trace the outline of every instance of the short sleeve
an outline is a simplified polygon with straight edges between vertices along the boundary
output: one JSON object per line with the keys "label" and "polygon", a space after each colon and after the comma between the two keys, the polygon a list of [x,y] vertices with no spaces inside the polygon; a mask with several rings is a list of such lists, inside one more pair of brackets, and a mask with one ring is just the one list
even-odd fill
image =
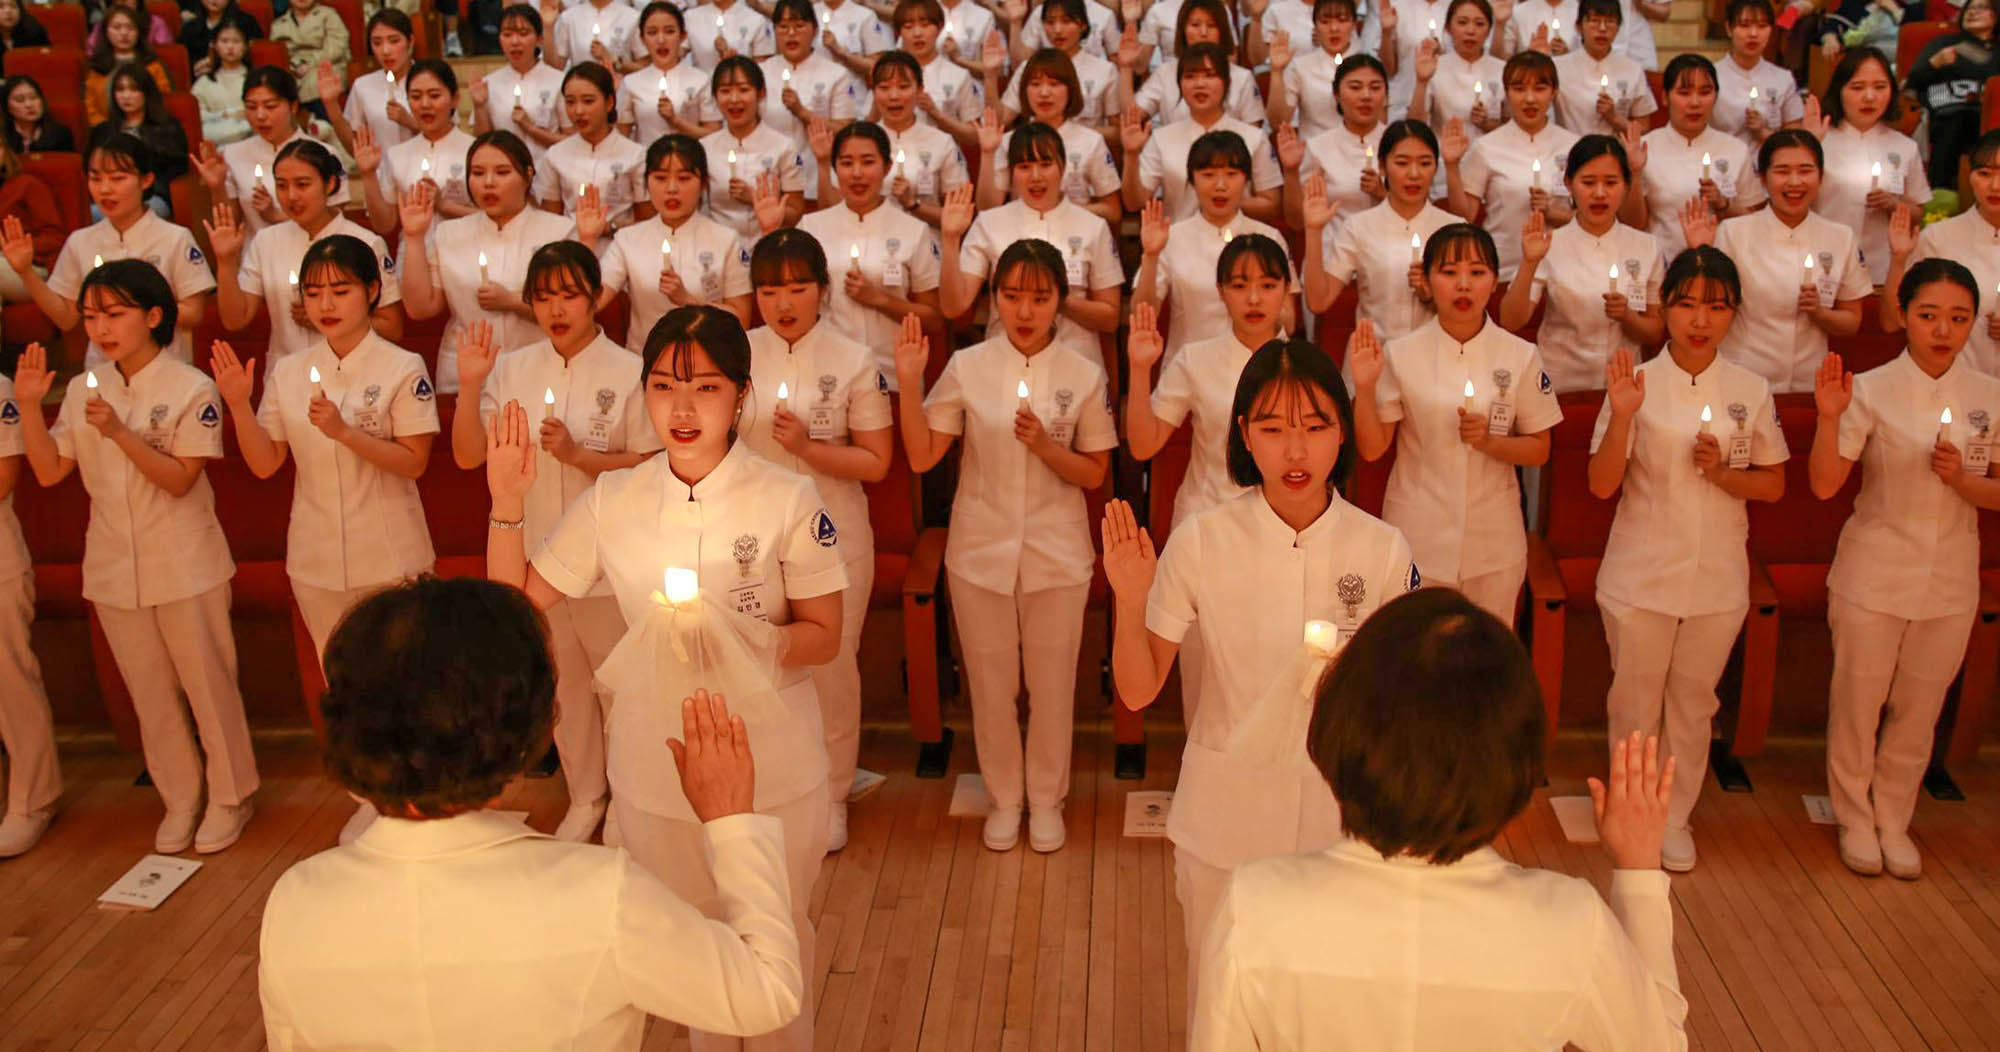
{"label": "short sleeve", "polygon": [[256,412],[256,421],[259,426],[273,442],[286,443],[288,439],[279,394],[283,382],[279,369],[274,367],[267,375],[262,400]]}
{"label": "short sleeve", "polygon": [[966,413],[965,394],[961,380],[958,376],[959,364],[963,359],[955,355],[948,361],[937,383],[924,399],[924,411],[927,422],[933,431],[958,436],[964,434]]}
{"label": "short sleeve", "polygon": [[[962,151],[956,144],[951,144],[940,161],[939,189],[940,194],[970,181],[970,173]],[[972,119],[977,120],[976,113]]]}
{"label": "short sleeve", "polygon": [[1462,187],[1467,194],[1482,199],[1486,197],[1493,167],[1488,159],[1488,139],[1482,138],[1471,145],[1460,166]]}
{"label": "short sleeve", "polygon": [[1109,389],[1105,378],[1100,371],[1094,379],[1092,388],[1084,397],[1079,407],[1079,418],[1073,448],[1080,452],[1092,453],[1115,449],[1119,443],[1115,419],[1109,399]]}
{"label": "short sleeve", "polygon": [[1851,461],[1859,461],[1876,427],[1876,415],[1869,396],[1869,386],[1857,377],[1854,385],[1852,402],[1841,417],[1838,432],[1838,452],[1842,458]]}
{"label": "short sleeve", "polygon": [[9,388],[0,399],[0,458],[24,455],[24,441],[21,435],[20,422],[21,411]]}
{"label": "short sleeve", "polygon": [[851,76],[844,76],[831,89],[832,98],[830,102],[831,118],[840,121],[852,121],[866,115],[861,103],[862,90],[860,84]]}
{"label": "short sleeve", "polygon": [[808,599],[844,591],[848,582],[836,525],[821,502],[817,490],[811,482],[802,478],[798,480],[803,493],[793,503],[793,523],[788,530],[779,555],[786,599]]}
{"label": "short sleeve", "polygon": [[1804,99],[1794,83],[1787,77],[1779,82],[1786,85],[1784,97],[1780,104],[1781,124],[1792,124],[1802,120],[1805,113]]}
{"label": "short sleeve", "polygon": [[342,107],[342,115],[344,119],[351,128],[360,128],[365,121],[365,115],[363,111],[362,96],[363,92],[356,86],[351,85],[346,103]]}
{"label": "short sleeve", "polygon": [[[267,239],[260,230],[249,242],[242,252],[239,263],[238,288],[245,293],[259,298],[263,297],[262,272],[265,262],[263,258]],[[266,230],[276,230],[275,226]]]}
{"label": "short sleeve", "polygon": [[1359,272],[1362,249],[1358,243],[1357,224],[1353,222],[1343,223],[1325,250],[1323,265],[1329,277],[1345,284],[1351,284]]}
{"label": "short sleeve", "polygon": [[84,231],[78,231],[67,238],[46,281],[49,288],[59,296],[67,300],[74,300],[87,273],[85,251],[79,242],[79,236]]}
{"label": "short sleeve", "polygon": [[1781,464],[1790,459],[1789,448],[1781,427],[1776,404],[1767,388],[1760,404],[1754,415],[1750,458],[1752,463],[1761,466]]}
{"label": "short sleeve", "polygon": [[1376,402],[1378,419],[1384,423],[1396,423],[1405,417],[1406,411],[1400,387],[1400,380],[1397,368],[1397,357],[1384,348],[1384,365],[1376,386]]}
{"label": "short sleeve", "polygon": [[1118,191],[1121,183],[1110,148],[1107,146],[1101,149],[1086,150],[1082,175],[1084,182],[1092,197],[1101,197]]}
{"label": "short sleeve", "polygon": [[781,189],[786,192],[803,192],[805,188],[803,156],[795,150],[781,153],[777,166]]}
{"label": "short sleeve", "polygon": [[1252,171],[1251,186],[1253,190],[1260,192],[1278,188],[1283,185],[1283,173],[1273,146],[1268,137],[1259,133],[1251,146],[1252,156]]}
{"label": "short sleeve", "polygon": [[750,274],[750,252],[740,237],[732,238],[729,248],[724,253],[723,276],[723,296],[728,297],[752,295],[753,286]]}
{"label": "short sleeve", "polygon": [[614,236],[599,260],[600,265],[601,287],[607,290],[620,290],[625,288],[628,280],[628,267],[625,251],[626,238]]}
{"label": "short sleeve", "polygon": [[850,431],[875,431],[892,427],[894,412],[887,390],[887,381],[872,361],[872,355],[864,355],[849,381],[848,391],[847,423]]}
{"label": "short sleeve", "polygon": [[1164,65],[1152,72],[1145,80],[1134,97],[1133,104],[1149,118],[1156,121],[1168,95],[1166,69]]}
{"label": "short sleeve", "polygon": [[601,577],[602,569],[599,545],[599,505],[603,487],[600,481],[571,502],[532,559],[531,564],[546,582],[566,596],[578,597],[588,594]]}
{"label": "short sleeve", "polygon": [[77,392],[82,383],[78,380],[71,383],[59,408],[55,420],[48,430],[61,458],[73,461],[77,459],[73,428],[77,422],[75,418],[80,412],[82,401]]}
{"label": "short sleeve", "polygon": [[1111,235],[1110,228],[1099,218],[1095,225],[1096,232],[1091,245],[1091,257],[1090,280],[1093,291],[1124,285],[1125,277],[1121,260]]}
{"label": "short sleeve", "polygon": [[977,216],[972,226],[962,241],[959,256],[959,267],[963,273],[974,276],[982,282],[986,280],[1001,248],[989,228],[989,220],[994,220],[1000,214],[996,211],[988,211]]}
{"label": "short sleeve", "polygon": [[1152,634],[1177,645],[1181,643],[1198,616],[1196,585],[1202,579],[1201,540],[1203,531],[1197,526],[1184,525],[1169,535],[1165,548],[1160,556],[1153,584],[1147,596],[1145,626]]}
{"label": "short sleeve", "polygon": [[1552,381],[1537,350],[1531,350],[1522,376],[1533,380],[1523,386],[1515,419],[1515,433],[1521,435],[1537,434],[1550,429],[1563,421],[1563,412],[1553,389]]}
{"label": "short sleeve", "polygon": [[185,298],[214,290],[216,286],[215,276],[209,268],[207,259],[186,228],[177,227],[176,244],[170,255],[174,261],[170,266],[168,277],[177,298]]}
{"label": "short sleeve", "polygon": [[1163,182],[1165,165],[1162,156],[1164,151],[1160,145],[1159,132],[1156,128],[1143,147],[1139,159],[1140,170],[1139,175],[1141,185],[1149,195],[1158,194]]}
{"label": "short sleeve", "polygon": [[378,308],[399,304],[402,300],[399,272],[399,262],[391,254],[383,241],[378,237],[370,237],[367,241],[377,254],[380,263],[382,282]]}
{"label": "short sleeve", "polygon": [[1633,118],[1648,116],[1658,111],[1658,105],[1654,99],[1650,90],[1643,90],[1636,93],[1629,116]]}
{"label": "short sleeve", "polygon": [[557,169],[557,160],[545,153],[541,163],[537,165],[532,187],[533,196],[539,201],[558,200],[562,199],[560,176]]}
{"label": "short sleeve", "polygon": [[909,289],[915,292],[923,292],[937,289],[941,282],[941,257],[935,234],[925,225],[918,243],[912,252],[909,267]]}
{"label": "short sleeve", "polygon": [[219,458],[223,455],[222,409],[218,392],[214,384],[204,375],[194,387],[175,427],[171,442],[171,454],[177,457]]}
{"label": "short sleeve", "polygon": [[405,378],[399,383],[396,395],[390,406],[390,432],[393,437],[434,434],[441,430],[436,406],[434,389],[421,360],[412,363]]}
{"label": "short sleeve", "polygon": [[1837,299],[1841,301],[1859,300],[1871,294],[1874,290],[1869,272],[1861,263],[1858,244],[1851,241],[1845,263],[1843,267]]}
{"label": "short sleeve", "polygon": [[1194,397],[1194,379],[1190,362],[1192,355],[1185,348],[1162,368],[1159,382],[1151,397],[1151,411],[1158,420],[1169,427],[1178,428],[1190,413]]}

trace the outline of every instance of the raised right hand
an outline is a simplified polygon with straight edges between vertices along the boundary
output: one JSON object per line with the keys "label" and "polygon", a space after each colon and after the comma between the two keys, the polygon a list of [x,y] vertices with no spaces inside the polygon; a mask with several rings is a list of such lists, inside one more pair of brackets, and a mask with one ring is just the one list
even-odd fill
{"label": "raised right hand", "polygon": [[895,365],[900,385],[906,397],[911,397],[913,392],[920,392],[930,350],[928,338],[916,313],[905,314],[895,349]]}
{"label": "raised right hand", "polygon": [[189,155],[190,167],[213,193],[221,190],[225,184],[227,176],[227,163],[221,157],[213,143],[205,139],[199,143],[196,151]]}
{"label": "raised right hand", "polygon": [[1544,211],[1532,210],[1523,228],[1522,239],[1523,262],[1539,264],[1548,254],[1552,240]]}
{"label": "raised right hand", "polygon": [[1439,138],[1440,150],[1440,158],[1444,164],[1455,165],[1461,161],[1469,150],[1470,141],[1465,129],[1464,119],[1455,117],[1447,121]]}
{"label": "raised right hand", "polygon": [[[47,396],[53,385],[54,373],[48,368],[46,351],[39,342],[30,344],[20,355],[13,382],[14,394],[17,406],[38,407]],[[10,216],[8,222],[15,222]]]}
{"label": "raised right hand", "polygon": [[1892,256],[1906,258],[1915,250],[1918,234],[1918,227],[1914,210],[1906,203],[1897,205],[1891,215],[1888,233],[1888,239]]}
{"label": "raised right hand", "polygon": [[1120,117],[1120,141],[1125,152],[1135,154],[1142,151],[1150,135],[1144,116],[1137,106],[1133,105],[1128,107]]}
{"label": "raised right hand", "polygon": [[461,392],[478,392],[490,374],[499,352],[490,321],[476,320],[462,329],[457,342],[457,372]]}
{"label": "raised right hand", "polygon": [[330,62],[323,61],[318,64],[316,72],[316,82],[319,100],[330,108],[338,108],[338,100],[341,93],[342,84],[340,76],[334,69]]}
{"label": "raised right hand", "polygon": [[970,229],[975,213],[972,188],[970,182],[959,184],[947,192],[942,202],[940,221],[941,231],[948,236],[962,236]]}
{"label": "raised right hand", "polygon": [[1162,358],[1164,345],[1157,324],[1157,309],[1149,303],[1140,302],[1134,305],[1129,321],[1129,334],[1126,346],[1127,360],[1135,376],[1145,374],[1153,364]]}
{"label": "raised right hand", "polygon": [[239,258],[245,241],[245,232],[236,219],[234,211],[227,202],[219,202],[212,207],[212,220],[203,222],[213,253],[219,261],[234,261]]}
{"label": "raised right hand", "polygon": [[1001,120],[997,111],[991,107],[986,107],[978,123],[978,137],[981,153],[987,155],[997,154],[1004,136]]}
{"label": "raised right hand", "polygon": [[19,218],[10,214],[0,221],[0,255],[17,274],[30,272],[34,262],[34,241]]}
{"label": "raised right hand", "polygon": [[1170,226],[1164,214],[1163,202],[1157,197],[1147,202],[1141,213],[1141,236],[1142,252],[1149,256],[1159,256],[1165,249],[1169,241],[1170,233]]}
{"label": "raised right hand", "polygon": [[365,122],[353,128],[353,155],[359,171],[365,175],[373,175],[378,169],[384,153],[376,144],[372,133]]}
{"label": "raised right hand", "polygon": [[1357,390],[1372,389],[1379,380],[1385,370],[1385,359],[1382,346],[1371,321],[1364,319],[1358,323],[1349,340],[1346,352],[1346,361]]}
{"label": "raised right hand", "polygon": [[1635,415],[1642,406],[1645,393],[1645,376],[1636,372],[1630,351],[1622,346],[1614,354],[1607,366],[1607,398],[1616,417],[1629,418]]}
{"label": "raised right hand", "polygon": [[530,426],[525,412],[518,401],[509,400],[487,428],[486,471],[490,496],[496,501],[523,501],[532,487],[536,476],[538,429]]}
{"label": "raised right hand", "polygon": [[1658,739],[1635,732],[1627,740],[1615,744],[1606,780],[1588,779],[1600,840],[1618,870],[1658,870],[1668,807],[1672,792],[1675,757],[1660,762]]}
{"label": "raised right hand", "polygon": [[436,192],[428,181],[420,181],[402,190],[398,198],[398,215],[405,237],[424,237],[432,224],[434,213],[433,209]]}
{"label": "raised right hand", "polygon": [[1147,530],[1138,526],[1129,502],[1114,499],[1107,503],[1101,526],[1104,570],[1109,584],[1118,597],[1129,600],[1143,600],[1149,593],[1157,571],[1157,555]]}
{"label": "raised right hand", "polygon": [[754,806],[755,770],[747,730],[741,717],[729,714],[723,695],[711,695],[699,688],[692,697],[682,700],[683,739],[668,739],[666,743],[672,753],[682,784],[683,793],[698,820],[704,822],[750,812]]}
{"label": "raised right hand", "polygon": [[1838,353],[1829,352],[1825,355],[1815,376],[1814,395],[1817,412],[1820,417],[1837,420],[1851,404],[1853,393],[1853,375],[1845,371],[1843,361]]}
{"label": "raised right hand", "polygon": [[225,405],[235,410],[247,407],[254,384],[255,359],[240,359],[227,342],[218,340],[212,344],[211,371],[219,394]]}

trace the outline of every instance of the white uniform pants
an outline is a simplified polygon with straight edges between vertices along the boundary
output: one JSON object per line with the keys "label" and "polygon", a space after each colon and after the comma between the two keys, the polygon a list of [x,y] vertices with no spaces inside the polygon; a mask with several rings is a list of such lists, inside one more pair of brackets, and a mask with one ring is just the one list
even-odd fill
{"label": "white uniform pants", "polygon": [[1914,622],[1867,609],[1833,595],[1828,599],[1834,658],[1829,704],[1827,771],[1831,801],[1839,826],[1896,833],[1907,830],[1931,752],[1935,726],[1947,691],[1961,666],[1975,611]]}
{"label": "white uniform pants", "polygon": [[[1061,806],[1069,788],[1075,688],[1083,618],[1088,595],[1087,584],[1005,595],[980,588],[950,573],[951,599],[971,697],[977,756],[985,786],[995,809],[1020,809],[1024,795],[1030,807],[1046,809]],[[1025,757],[1017,703],[1025,672],[1029,704]]]}
{"label": "white uniform pants", "polygon": [[607,697],[595,689],[594,671],[623,637],[627,627],[614,597],[607,595],[565,599],[546,610],[556,674],[556,723],[553,732],[572,807],[601,801],[609,792],[605,764]]}
{"label": "white uniform pants", "polygon": [[1679,758],[1666,822],[1673,827],[1685,827],[1704,782],[1713,716],[1721,708],[1715,690],[1747,613],[1747,606],[1723,613],[1686,618],[1631,607],[1599,597],[1599,603],[1614,673],[1606,703],[1610,744],[1617,745],[1635,732],[1662,735],[1662,762],[1669,755]]}
{"label": "white uniform pants", "polygon": [[851,790],[857,764],[861,702],[861,678],[858,665],[858,650],[871,598],[875,568],[872,539],[866,545],[860,556],[848,559],[845,565],[850,585],[842,592],[842,627],[839,653],[831,662],[810,668],[810,677],[818,695],[823,719],[823,737],[829,765],[828,798],[831,805],[845,801]]}
{"label": "white uniform pants", "polygon": [[[155,606],[132,609],[93,604],[119,671],[131,695],[139,725],[147,768],[170,814],[191,813],[201,808],[205,750],[208,799],[210,805],[239,805],[258,788],[259,781],[237,679],[237,656],[230,623],[230,587],[226,582],[198,596]],[[190,709],[200,737],[199,747],[187,724]],[[184,709],[179,698],[184,690],[189,704]]]}
{"label": "white uniform pants", "polygon": [[[813,1046],[814,1004],[812,1000],[816,976],[815,933],[807,913],[812,891],[825,855],[827,836],[827,799],[818,789],[764,812],[780,819],[783,829],[784,852],[790,887],[793,924],[797,933],[805,994],[800,1014],[791,1024],[765,1035],[743,1039],[690,1030],[691,1048],[697,1052],[810,1052]],[[662,880],[673,892],[709,916],[720,917],[720,907],[699,824],[665,817],[632,807],[621,794],[612,801],[627,852],[644,868]]]}
{"label": "white uniform pants", "polygon": [[1462,593],[1477,606],[1492,614],[1507,626],[1513,627],[1516,621],[1520,594],[1526,573],[1526,564],[1525,560],[1505,568],[1460,580],[1424,578],[1425,585],[1455,588]]}
{"label": "white uniform pants", "polygon": [[1187,1015],[1191,1025],[1197,1000],[1197,986],[1206,933],[1221,895],[1225,890],[1232,871],[1208,864],[1176,845],[1173,856],[1176,897],[1182,907],[1187,966]]}
{"label": "white uniform pants", "polygon": [[363,599],[389,585],[381,584],[355,589],[325,589],[305,584],[295,578],[291,578],[294,597],[324,671],[324,655],[331,635],[346,612]]}
{"label": "white uniform pants", "polygon": [[9,765],[5,813],[24,814],[48,809],[60,797],[62,789],[50,709],[37,659],[30,646],[30,631],[34,615],[34,573],[24,572],[11,581],[0,582],[0,745],[4,745]]}

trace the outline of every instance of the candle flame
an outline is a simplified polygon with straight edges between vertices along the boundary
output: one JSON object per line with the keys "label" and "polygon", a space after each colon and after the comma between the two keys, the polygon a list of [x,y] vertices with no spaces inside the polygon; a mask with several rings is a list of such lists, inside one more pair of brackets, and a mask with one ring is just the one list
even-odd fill
{"label": "candle flame", "polygon": [[861,255],[861,251],[857,243],[851,243],[849,256],[851,260],[858,261]]}
{"label": "candle flame", "polygon": [[1620,274],[1618,265],[1615,262],[1610,265],[1608,272],[1608,276],[1610,280],[1615,281],[1619,278]]}
{"label": "candle flame", "polygon": [[393,70],[386,70],[385,74],[388,84],[393,87],[395,80],[395,75]]}
{"label": "candle flame", "polygon": [[781,80],[786,83],[789,83],[791,76],[791,70],[787,68],[781,71]]}
{"label": "candle flame", "polygon": [[309,367],[309,381],[315,384],[321,383],[321,374],[316,365]]}
{"label": "candle flame", "polygon": [[1540,158],[1536,158],[1532,161],[1531,168],[1531,172],[1538,174],[1542,171],[1543,167]]}
{"label": "candle flame", "polygon": [[1882,172],[1882,165],[1880,161],[1875,161],[1871,166],[1871,176],[1879,177]]}
{"label": "candle flame", "polygon": [[691,569],[670,567],[665,570],[663,577],[663,591],[668,601],[677,605],[697,598],[699,588],[697,571]]}
{"label": "candle flame", "polygon": [[295,287],[298,285],[298,275],[296,270],[288,271],[288,285]]}
{"label": "candle flame", "polygon": [[1701,159],[1701,163],[1704,168],[1710,167],[1712,164],[1712,158],[1710,153],[1704,152]]}
{"label": "candle flame", "polygon": [[788,399],[789,395],[789,391],[788,382],[781,380],[777,392],[778,399],[782,402]]}
{"label": "candle flame", "polygon": [[93,269],[97,268],[102,266],[104,261],[102,255],[94,255],[93,260]]}
{"label": "candle flame", "polygon": [[899,148],[895,155],[895,164],[899,166],[904,165],[906,155],[904,150]]}
{"label": "candle flame", "polygon": [[522,86],[518,83],[513,86],[513,95],[516,100],[521,99],[523,95]]}
{"label": "candle flame", "polygon": [[1030,397],[1030,389],[1027,380],[1024,378],[1019,381],[1017,385],[1017,397],[1021,399],[1026,399]]}
{"label": "candle flame", "polygon": [[733,166],[737,163],[737,152],[733,149],[729,149],[727,156],[727,160],[729,164]]}
{"label": "candle flame", "polygon": [[429,157],[420,159],[420,171],[427,174],[431,171],[431,163]]}
{"label": "candle flame", "polygon": [[1469,399],[1475,397],[1476,390],[1472,381],[1468,378],[1465,384],[1464,391],[1464,397]]}
{"label": "candle flame", "polygon": [[555,396],[552,387],[546,387],[543,401],[545,406],[552,407],[555,403]]}
{"label": "candle flame", "polygon": [[1759,97],[1760,92],[1758,87],[1754,85],[1749,88],[1748,96],[1751,101],[1756,101]]}
{"label": "candle flame", "polygon": [[253,179],[258,180],[262,180],[264,172],[261,163],[253,165]]}
{"label": "candle flame", "polygon": [[1947,407],[1942,410],[1939,420],[1940,426],[1949,426],[1952,422],[1952,415],[1950,409]]}
{"label": "candle flame", "polygon": [[1600,91],[1607,90],[1609,83],[1607,74],[1600,74]]}
{"label": "candle flame", "polygon": [[1304,643],[1306,647],[1323,654],[1331,652],[1338,638],[1338,633],[1334,625],[1324,620],[1308,620],[1304,626]]}
{"label": "candle flame", "polygon": [[1802,265],[1804,269],[1809,270],[1813,269],[1815,265],[1814,256],[1810,253],[1806,253],[1803,258]]}
{"label": "candle flame", "polygon": [[1410,243],[1413,250],[1420,249],[1423,247],[1423,241],[1420,234],[1413,233],[1411,239]]}
{"label": "candle flame", "polygon": [[94,390],[99,387],[99,382],[94,372],[86,373],[86,385],[88,389]]}
{"label": "candle flame", "polygon": [[1701,422],[1705,424],[1711,423],[1713,419],[1711,407],[1705,404],[1702,409],[1700,416]]}
{"label": "candle flame", "polygon": [[489,263],[487,255],[482,251],[478,254],[477,261],[477,265],[482,268],[488,267]]}
{"label": "candle flame", "polygon": [[672,245],[670,240],[663,240],[661,253],[664,258],[672,255]]}

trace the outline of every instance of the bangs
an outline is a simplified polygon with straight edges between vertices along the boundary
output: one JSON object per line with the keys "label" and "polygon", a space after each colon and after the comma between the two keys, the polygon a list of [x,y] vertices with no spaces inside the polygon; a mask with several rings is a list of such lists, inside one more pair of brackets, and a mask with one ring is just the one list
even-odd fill
{"label": "bangs", "polygon": [[718,376],[724,375],[705,350],[694,339],[680,339],[666,345],[653,364],[647,375],[665,375],[677,382],[685,383],[691,382],[702,367]]}
{"label": "bangs", "polygon": [[1032,259],[1022,258],[1013,261],[996,271],[993,280],[993,288],[1019,292],[1051,292],[1060,295],[1063,291],[1054,274],[1050,273],[1046,266]]}
{"label": "bangs", "polygon": [[1663,292],[1663,299],[1669,304],[1687,302],[1704,305],[1717,305],[1735,309],[1739,304],[1730,287],[1724,282],[1713,276],[1702,273],[1694,273]]}
{"label": "bangs", "polygon": [[530,299],[546,294],[590,297],[596,294],[582,268],[571,262],[559,262],[540,268],[527,292]]}
{"label": "bangs", "polygon": [[1262,388],[1253,400],[1246,418],[1250,423],[1276,418],[1290,424],[1303,423],[1315,417],[1326,423],[1335,423],[1338,415],[1329,404],[1330,399],[1318,385],[1298,375],[1288,366]]}
{"label": "bangs", "polygon": [[751,280],[754,287],[766,287],[801,283],[806,284],[819,284],[820,280],[816,274],[810,261],[795,255],[779,253],[767,253],[752,259]]}
{"label": "bangs", "polygon": [[361,276],[335,259],[323,257],[304,266],[300,274],[300,284],[302,288],[308,286],[324,286],[345,283],[350,283],[364,287],[368,284]]}
{"label": "bangs", "polygon": [[145,306],[128,289],[110,282],[98,282],[86,285],[79,298],[79,306],[85,310],[103,311],[116,307],[125,307],[144,310]]}

